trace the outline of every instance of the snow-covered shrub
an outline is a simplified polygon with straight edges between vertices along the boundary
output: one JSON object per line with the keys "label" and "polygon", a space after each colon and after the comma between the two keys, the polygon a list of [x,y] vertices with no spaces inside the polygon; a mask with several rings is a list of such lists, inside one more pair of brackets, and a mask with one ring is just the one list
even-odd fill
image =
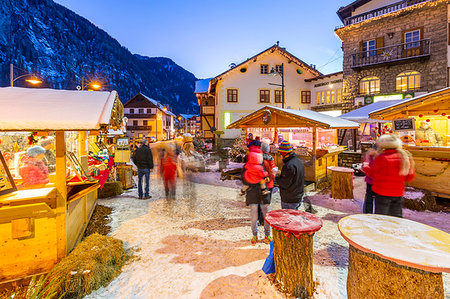
{"label": "snow-covered shrub", "polygon": [[239,163],[244,162],[245,154],[246,156],[247,145],[245,136],[240,136],[242,137],[237,138],[233,144],[232,148],[230,150],[230,157],[233,162],[235,162]]}

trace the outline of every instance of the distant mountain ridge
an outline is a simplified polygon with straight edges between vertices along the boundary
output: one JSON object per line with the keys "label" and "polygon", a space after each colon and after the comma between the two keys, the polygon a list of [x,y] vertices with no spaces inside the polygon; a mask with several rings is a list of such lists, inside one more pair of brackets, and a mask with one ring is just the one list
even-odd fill
{"label": "distant mountain ridge", "polygon": [[[198,113],[198,108],[194,92],[196,77],[168,58],[160,57],[147,57],[132,53],[104,31],[89,21],[70,10],[50,0],[8,0],[0,2],[0,86],[9,86],[9,64],[12,63],[19,68],[17,75],[25,73],[19,69],[38,73],[44,81],[42,87],[61,89],[76,89],[76,85],[81,85],[82,77],[89,79],[99,78],[108,90],[114,89],[118,91],[120,99],[124,102],[140,92],[165,104],[169,104],[175,113]],[[25,86],[24,80],[17,80],[15,86]]]}

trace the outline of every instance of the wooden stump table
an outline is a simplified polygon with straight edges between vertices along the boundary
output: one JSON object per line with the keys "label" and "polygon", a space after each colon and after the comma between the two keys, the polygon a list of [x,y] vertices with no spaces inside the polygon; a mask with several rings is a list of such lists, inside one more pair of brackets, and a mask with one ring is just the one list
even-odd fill
{"label": "wooden stump table", "polygon": [[273,236],[275,271],[275,275],[278,282],[283,286],[286,291],[297,298],[311,298],[314,292],[312,259],[313,245],[313,234],[322,227],[322,220],[312,214],[289,209],[275,210],[268,213],[265,218],[266,222],[273,228]]}
{"label": "wooden stump table", "polygon": [[328,169],[332,171],[332,184],[331,197],[337,199],[349,199],[353,198],[353,176],[354,170],[350,168],[345,167],[341,167],[329,166]]}
{"label": "wooden stump table", "polygon": [[338,226],[341,234],[349,244],[349,265],[347,283],[347,294],[349,299],[356,298],[431,298],[435,299],[444,298],[444,294],[442,272],[450,272],[450,235],[438,229],[406,219],[382,215],[369,214],[347,216],[339,221]]}

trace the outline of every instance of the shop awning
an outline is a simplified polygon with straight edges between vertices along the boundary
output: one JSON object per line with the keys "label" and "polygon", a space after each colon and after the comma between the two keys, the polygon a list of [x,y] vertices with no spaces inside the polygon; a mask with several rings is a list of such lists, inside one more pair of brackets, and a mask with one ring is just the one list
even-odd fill
{"label": "shop awning", "polygon": [[114,128],[120,127],[123,115],[123,106],[119,99],[116,91],[109,92],[62,90],[30,88],[7,87],[5,88],[0,88],[0,131],[56,131],[99,130],[109,125]]}
{"label": "shop awning", "polygon": [[[355,122],[327,115],[310,110],[303,110],[285,109],[272,106],[266,106],[250,114],[227,126],[227,129],[247,128],[256,127],[256,128],[271,127],[287,128],[292,127],[311,127],[316,126],[325,129],[342,129],[359,128],[359,124]],[[268,113],[265,111],[270,111],[270,121],[265,123],[263,120],[263,114],[265,117]]]}
{"label": "shop awning", "polygon": [[369,117],[369,114],[374,111],[388,107],[403,101],[404,100],[388,100],[386,101],[379,101],[362,107],[349,112],[344,114],[338,117],[344,119],[360,123],[376,123],[380,122],[382,123],[386,121],[379,119],[373,119]]}
{"label": "shop awning", "polygon": [[443,89],[432,92],[410,99],[402,100],[398,103],[374,111],[369,114],[370,118],[382,119],[387,120],[402,118],[406,118],[411,116],[426,115],[441,115],[443,112],[446,115],[450,115],[450,87],[448,87]]}

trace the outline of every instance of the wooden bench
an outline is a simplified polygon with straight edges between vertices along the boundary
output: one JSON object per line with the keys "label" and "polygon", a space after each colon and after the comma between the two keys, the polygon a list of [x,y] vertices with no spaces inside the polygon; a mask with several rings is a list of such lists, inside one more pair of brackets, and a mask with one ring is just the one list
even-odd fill
{"label": "wooden bench", "polygon": [[349,299],[356,298],[444,298],[442,272],[450,272],[450,235],[438,229],[406,219],[382,215],[370,214],[360,214],[346,217],[340,220],[338,224],[339,230],[344,239],[349,243],[349,265],[347,283],[347,294]]}

